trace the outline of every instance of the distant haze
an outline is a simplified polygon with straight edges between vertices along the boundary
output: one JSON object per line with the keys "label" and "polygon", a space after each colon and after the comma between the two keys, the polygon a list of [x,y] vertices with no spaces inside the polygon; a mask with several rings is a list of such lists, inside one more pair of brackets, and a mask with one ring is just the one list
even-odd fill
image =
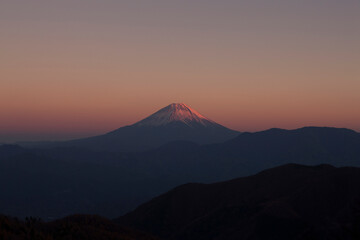
{"label": "distant haze", "polygon": [[324,126],[345,127],[360,131],[360,0],[327,1],[313,0],[296,1],[280,0],[236,0],[156,1],[73,0],[53,1],[0,0],[0,143],[22,140],[51,140],[75,138],[100,134],[138,121],[173,102],[184,102],[205,116],[227,127],[240,131],[255,131],[275,127],[291,129],[304,126]]}

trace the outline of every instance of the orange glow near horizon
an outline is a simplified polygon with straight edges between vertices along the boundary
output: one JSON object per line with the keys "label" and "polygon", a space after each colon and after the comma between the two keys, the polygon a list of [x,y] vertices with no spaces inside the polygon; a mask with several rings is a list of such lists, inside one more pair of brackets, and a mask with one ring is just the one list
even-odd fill
{"label": "orange glow near horizon", "polygon": [[9,0],[4,0],[0,5],[0,27],[2,31],[0,42],[0,143],[22,140],[66,139],[100,134],[138,121],[173,102],[184,102],[205,116],[227,127],[241,131],[258,131],[274,127],[290,129],[306,126],[322,126],[345,127],[360,131],[360,14],[360,3],[356,1],[347,1],[323,3],[305,0],[301,4],[279,0],[271,2],[262,0],[257,3],[253,1],[199,1],[195,3],[156,1],[150,3],[146,1],[90,1],[85,5],[77,1],[50,2],[43,0],[19,4]]}

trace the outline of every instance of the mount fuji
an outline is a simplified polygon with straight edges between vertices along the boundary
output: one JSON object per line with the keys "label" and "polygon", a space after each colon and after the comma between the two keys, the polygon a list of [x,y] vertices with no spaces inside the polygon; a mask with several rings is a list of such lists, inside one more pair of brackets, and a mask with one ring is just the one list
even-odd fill
{"label": "mount fuji", "polygon": [[195,110],[183,103],[173,103],[163,108],[146,118],[132,125],[120,128],[103,135],[93,137],[65,142],[60,145],[88,148],[95,150],[116,151],[142,151],[152,149],[173,141],[190,141],[199,144],[207,144],[221,142],[231,139],[237,136],[239,132],[227,128],[205,117]]}

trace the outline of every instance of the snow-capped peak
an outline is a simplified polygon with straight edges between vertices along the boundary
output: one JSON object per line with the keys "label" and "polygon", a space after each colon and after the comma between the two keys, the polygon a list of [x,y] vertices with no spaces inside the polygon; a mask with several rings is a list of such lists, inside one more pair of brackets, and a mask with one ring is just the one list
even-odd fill
{"label": "snow-capped peak", "polygon": [[199,124],[206,126],[212,125],[216,123],[202,115],[195,110],[183,103],[173,103],[164,108],[161,109],[155,113],[135,124],[135,125],[140,126],[159,126],[168,124],[174,122],[182,122],[190,126],[194,123]]}

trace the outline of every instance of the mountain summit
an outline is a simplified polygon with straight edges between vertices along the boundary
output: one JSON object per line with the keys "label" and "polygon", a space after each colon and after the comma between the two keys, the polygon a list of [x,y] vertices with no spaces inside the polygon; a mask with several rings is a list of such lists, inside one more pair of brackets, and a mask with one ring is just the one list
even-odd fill
{"label": "mountain summit", "polygon": [[165,107],[148,117],[133,125],[136,126],[161,126],[173,123],[174,122],[181,122],[191,127],[195,127],[199,125],[206,126],[210,126],[216,123],[200,114],[195,110],[183,103],[173,103]]}
{"label": "mountain summit", "polygon": [[227,128],[205,117],[195,110],[183,103],[173,103],[161,109],[144,119],[132,125],[119,128],[106,134],[98,136],[70,141],[62,143],[61,146],[73,146],[77,147],[90,148],[94,150],[117,151],[127,152],[132,151],[142,151],[156,148],[173,141],[189,141],[198,144],[205,144],[222,142],[234,138],[240,133]]}

